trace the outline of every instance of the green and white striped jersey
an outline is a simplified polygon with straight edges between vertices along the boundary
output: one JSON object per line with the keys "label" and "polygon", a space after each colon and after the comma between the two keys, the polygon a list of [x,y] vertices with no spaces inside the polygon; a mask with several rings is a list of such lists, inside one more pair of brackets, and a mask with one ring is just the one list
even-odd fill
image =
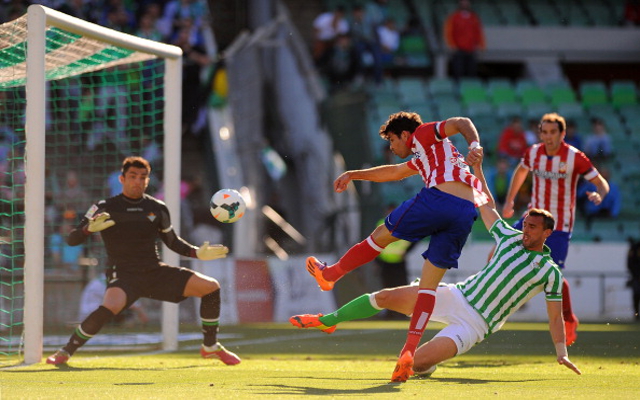
{"label": "green and white striped jersey", "polygon": [[498,219],[491,228],[490,232],[496,241],[497,245],[493,256],[482,270],[456,285],[461,291],[469,303],[483,318],[489,326],[489,334],[499,330],[506,321],[508,317],[534,296],[544,290],[547,301],[562,301],[562,273],[551,257],[549,248],[545,245],[542,252],[526,250],[522,243],[522,232],[511,227],[503,219]]}

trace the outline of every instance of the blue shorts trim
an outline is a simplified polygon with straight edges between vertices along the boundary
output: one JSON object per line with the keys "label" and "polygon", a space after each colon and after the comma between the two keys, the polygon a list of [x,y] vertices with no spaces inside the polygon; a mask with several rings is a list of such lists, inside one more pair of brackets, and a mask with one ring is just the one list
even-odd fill
{"label": "blue shorts trim", "polygon": [[404,202],[388,215],[384,224],[394,237],[414,242],[430,237],[429,248],[421,255],[437,267],[449,269],[458,267],[458,261],[463,247],[467,239],[477,215],[474,204],[468,201],[441,191],[435,188],[423,188],[416,196]]}
{"label": "blue shorts trim", "polygon": [[[551,256],[555,263],[562,269],[565,267],[565,263],[568,253],[569,244],[571,239],[571,233],[569,232],[554,230],[550,236],[547,239],[545,243],[551,250]],[[522,231],[524,216],[517,221],[512,227]]]}

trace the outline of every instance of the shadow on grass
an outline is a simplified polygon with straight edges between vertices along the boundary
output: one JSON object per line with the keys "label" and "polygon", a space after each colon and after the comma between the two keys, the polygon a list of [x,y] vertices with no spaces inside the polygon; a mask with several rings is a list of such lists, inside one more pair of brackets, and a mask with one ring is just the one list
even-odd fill
{"label": "shadow on grass", "polygon": [[[93,368],[85,367],[75,367],[67,364],[56,365],[49,369],[35,370],[31,369],[25,370],[2,369],[2,373],[23,373],[32,374],[36,373],[59,372],[66,371],[70,372],[101,371],[158,371],[181,370],[188,370],[204,367],[201,365],[197,365],[174,367],[154,367],[140,368],[124,367],[120,368],[112,367],[104,367],[102,366]],[[26,365],[18,365],[22,367]]]}
{"label": "shadow on grass", "polygon": [[[368,394],[373,394],[400,393],[399,389],[401,384],[393,383],[386,383],[368,388],[348,389],[331,389],[302,386],[284,385],[247,385],[256,388],[262,387],[266,390],[262,392],[251,392],[257,395],[306,395],[327,396],[350,395],[356,395],[360,396]],[[269,390],[270,388],[274,390]]]}

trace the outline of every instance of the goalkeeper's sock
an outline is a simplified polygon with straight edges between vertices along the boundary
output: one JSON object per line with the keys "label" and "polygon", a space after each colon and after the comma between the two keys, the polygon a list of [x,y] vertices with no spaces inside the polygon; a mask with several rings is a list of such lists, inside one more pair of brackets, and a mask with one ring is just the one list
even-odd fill
{"label": "goalkeeper's sock", "polygon": [[411,319],[406,342],[400,354],[402,355],[407,351],[414,355],[424,331],[427,325],[434,308],[436,299],[436,291],[433,289],[421,288],[418,292],[418,296]]}
{"label": "goalkeeper's sock", "polygon": [[372,261],[377,257],[384,248],[377,245],[371,236],[363,241],[351,247],[340,259],[337,263],[325,269],[322,276],[327,280],[335,282],[344,276],[344,275],[360,266]]}
{"label": "goalkeeper's sock", "polygon": [[93,312],[79,325],[71,336],[67,344],[62,348],[72,356],[76,350],[83,345],[90,339],[97,334],[102,327],[112,319],[114,315],[110,310],[103,306],[101,306]]}
{"label": "goalkeeper's sock", "polygon": [[382,310],[375,301],[375,294],[363,294],[363,295],[351,301],[332,313],[319,318],[320,322],[329,327],[336,325],[341,322],[367,318],[377,314]]}
{"label": "goalkeeper's sock", "polygon": [[564,321],[570,322],[574,322],[574,315],[572,311],[572,307],[571,302],[569,285],[566,279],[567,278],[563,278],[562,293],[562,309],[563,317]]}
{"label": "goalkeeper's sock", "polygon": [[200,307],[200,313],[202,325],[203,339],[203,344],[206,346],[212,346],[216,344],[217,340],[217,336],[219,329],[219,321],[221,302],[220,289],[213,292],[202,297]]}

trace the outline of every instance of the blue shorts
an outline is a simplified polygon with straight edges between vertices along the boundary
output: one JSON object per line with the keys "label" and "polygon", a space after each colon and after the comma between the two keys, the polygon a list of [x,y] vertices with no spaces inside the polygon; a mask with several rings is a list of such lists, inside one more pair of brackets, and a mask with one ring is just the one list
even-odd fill
{"label": "blue shorts", "polygon": [[443,192],[436,188],[423,188],[416,196],[404,202],[388,215],[384,224],[394,237],[412,242],[416,242],[430,236],[430,243],[428,249],[422,254],[423,258],[428,260],[439,268],[458,268],[458,260],[477,216],[474,203]]}
{"label": "blue shorts", "polygon": [[[568,254],[568,250],[571,237],[571,233],[562,231],[554,230],[544,243],[551,249],[551,256],[555,263],[562,269],[564,268],[566,259]],[[524,216],[516,222],[513,227],[522,231]]]}

